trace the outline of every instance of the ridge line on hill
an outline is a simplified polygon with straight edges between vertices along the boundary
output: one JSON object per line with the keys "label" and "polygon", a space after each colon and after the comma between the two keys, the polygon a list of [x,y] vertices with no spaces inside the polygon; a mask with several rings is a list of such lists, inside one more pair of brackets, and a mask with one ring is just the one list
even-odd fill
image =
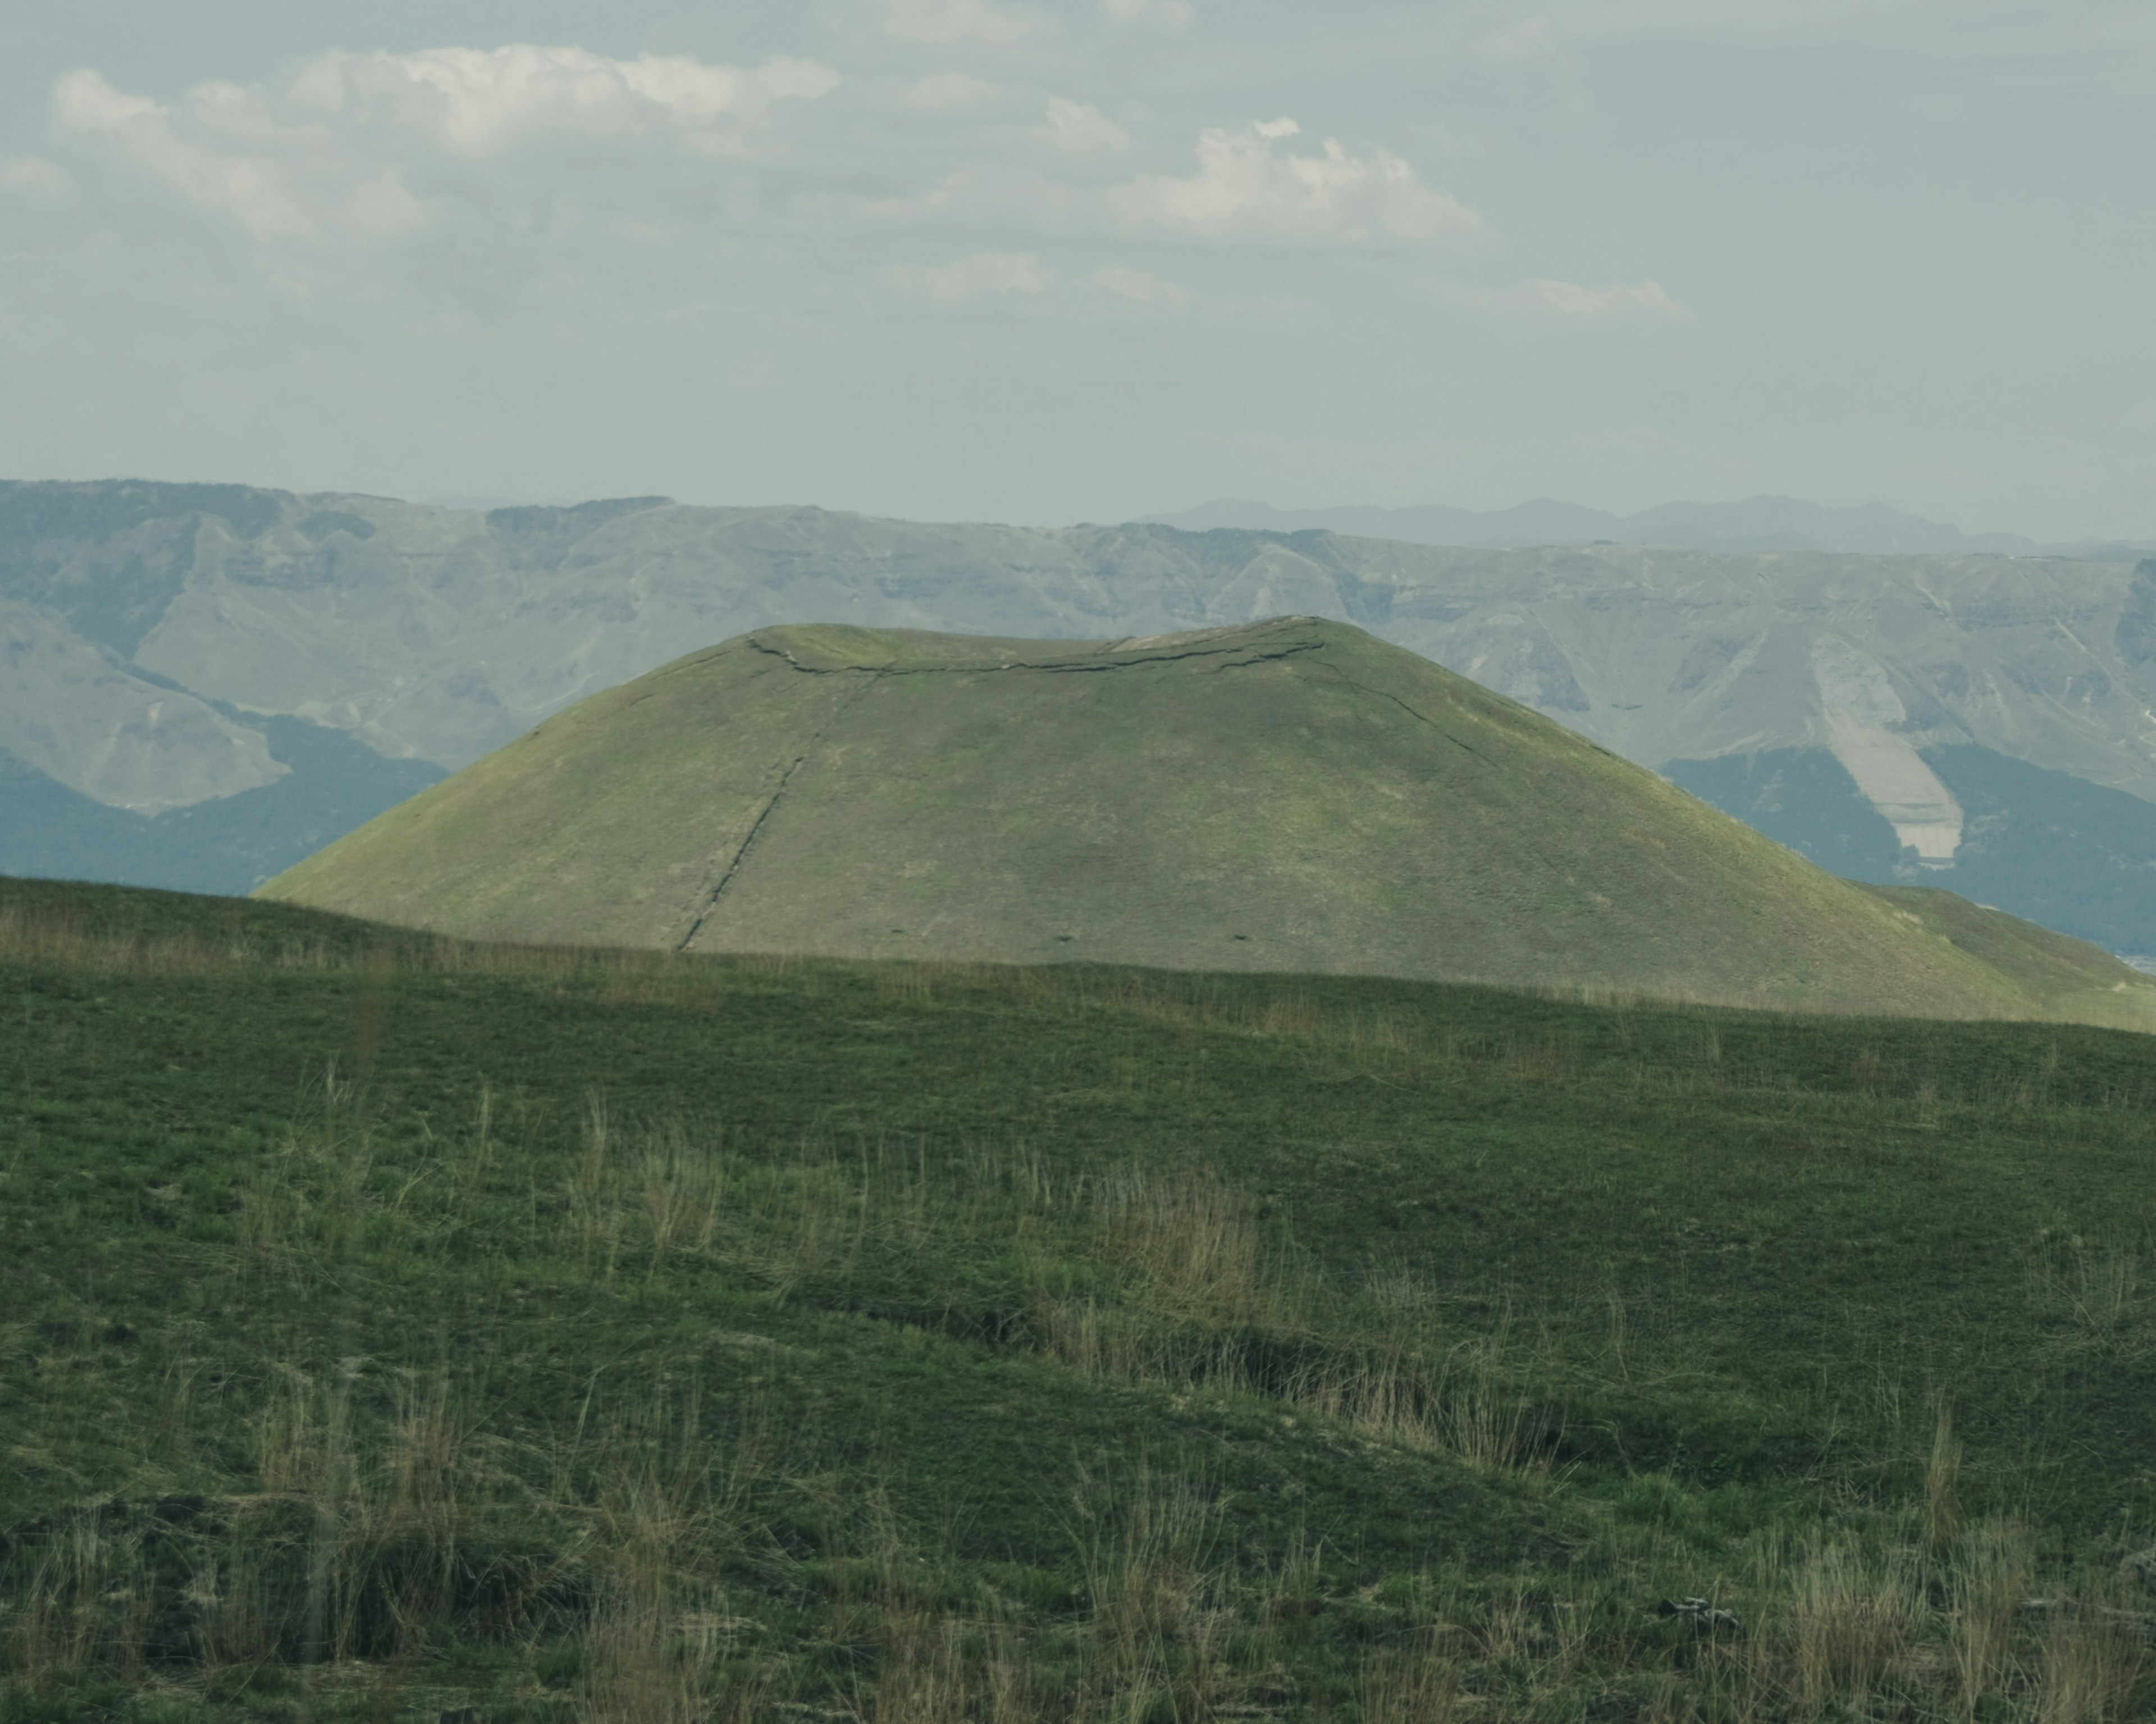
{"label": "ridge line on hill", "polygon": [[[1224,669],[1276,661],[1320,649],[1321,642],[1299,641],[1277,651],[1251,652],[1230,645],[1198,647],[1179,652],[1150,652],[1105,662],[1044,661],[1014,659],[996,663],[940,665],[847,664],[823,667],[805,664],[783,647],[769,645],[753,633],[745,639],[751,649],[781,658],[794,669],[815,676],[864,671],[873,677],[926,675],[976,674],[1026,670],[1051,673],[1112,671],[1152,664],[1179,662],[1189,659],[1244,653]],[[1072,648],[1093,647],[1102,652],[1113,651],[1120,643],[1072,641]]]}

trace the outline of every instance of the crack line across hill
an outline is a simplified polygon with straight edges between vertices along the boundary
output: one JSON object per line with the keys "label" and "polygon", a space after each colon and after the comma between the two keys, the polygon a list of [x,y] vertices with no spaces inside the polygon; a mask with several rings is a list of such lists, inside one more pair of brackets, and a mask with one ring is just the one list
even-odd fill
{"label": "crack line across hill", "polygon": [[1298,643],[1274,652],[1257,653],[1229,660],[1222,669],[1243,668],[1259,664],[1281,661],[1302,653],[1317,650],[1318,643]]}
{"label": "crack line across hill", "polygon": [[794,669],[815,676],[864,671],[874,677],[1030,670],[1055,673],[1112,671],[1138,665],[1245,653],[1224,668],[1240,668],[1253,664],[1286,659],[1298,654],[1317,650],[1322,642],[1299,642],[1272,652],[1255,652],[1245,647],[1227,646],[1144,654],[1111,662],[1043,662],[1017,660],[995,664],[902,666],[844,664],[825,668],[803,664],[783,648],[768,645],[752,634],[747,643],[753,649],[782,659]]}
{"label": "crack line across hill", "polygon": [[1373,687],[1346,675],[1332,665],[1326,665],[1326,669],[1348,686],[1389,700],[1430,727],[1446,741],[1494,768],[1495,763],[1479,750],[1455,736],[1441,724],[1399,697],[1383,690]]}
{"label": "crack line across hill", "polygon": [[753,821],[696,917],[674,950],[685,953],[717,907],[720,900],[740,870],[753,843],[788,790],[796,774],[838,718],[865,695],[875,679],[871,675],[817,727],[803,750],[783,771],[774,790]]}

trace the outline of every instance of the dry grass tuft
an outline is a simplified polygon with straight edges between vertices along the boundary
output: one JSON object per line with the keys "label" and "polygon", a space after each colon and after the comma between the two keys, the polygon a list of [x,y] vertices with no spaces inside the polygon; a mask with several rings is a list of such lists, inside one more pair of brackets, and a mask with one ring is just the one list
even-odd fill
{"label": "dry grass tuft", "polygon": [[1358,1685],[1363,1724],[1445,1724],[1460,1714],[1463,1674],[1459,1660],[1442,1650],[1438,1636],[1427,1631],[1412,1637],[1405,1644],[1379,1649],[1368,1655]]}
{"label": "dry grass tuft", "polygon": [[1952,1545],[1960,1529],[1961,1520],[1958,1491],[1961,1465],[1961,1448],[1953,1433],[1951,1408],[1943,1400],[1937,1409],[1933,1442],[1927,1464],[1925,1484],[1925,1531],[1927,1547],[1935,1555],[1943,1553]]}
{"label": "dry grass tuft", "polygon": [[2076,1609],[2055,1614],[2043,1646],[2037,1675],[2038,1705],[2034,1715],[2039,1724],[2121,1724],[2123,1720],[2147,1717],[2149,1655],[2146,1629],[2119,1623],[2099,1609]]}
{"label": "dry grass tuft", "polygon": [[1803,1554],[1790,1577],[1788,1601],[1788,1660],[1794,1688],[1804,1706],[1815,1713],[1834,1704],[1856,1710],[1864,1707],[1906,1655],[1926,1614],[1923,1593],[1911,1560],[1903,1555],[1871,1556],[1847,1544],[1815,1545]]}
{"label": "dry grass tuft", "polygon": [[1115,1719],[1195,1719],[1209,1716],[1227,1695],[1229,1675],[1223,1657],[1227,1616],[1218,1595],[1224,1582],[1221,1515],[1217,1500],[1203,1480],[1162,1475],[1142,1462],[1132,1479],[1117,1487],[1097,1482],[1081,1491],[1073,1529],[1091,1606],[1086,1671],[1081,1680],[1080,1711]]}

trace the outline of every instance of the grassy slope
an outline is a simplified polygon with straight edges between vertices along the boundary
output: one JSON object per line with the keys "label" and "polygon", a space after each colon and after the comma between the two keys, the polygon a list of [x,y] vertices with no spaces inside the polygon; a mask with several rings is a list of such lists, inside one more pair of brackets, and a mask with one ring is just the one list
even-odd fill
{"label": "grassy slope", "polygon": [[2057,1015],[2071,1019],[2133,1028],[2150,1027],[2134,987],[2119,988],[2119,972],[2127,967],[2079,939],[1975,903],[1951,890],[1938,888],[1866,885],[1861,889],[1919,921],[1929,931],[2049,1003]]}
{"label": "grassy slope", "polygon": [[[2051,993],[1794,854],[1541,716],[1348,625],[1287,619],[1118,648],[809,627],[766,630],[693,656],[584,704],[279,877],[265,895],[473,936],[818,953],[1136,962],[1183,967],[1394,974],[1522,984],[1587,984],[1727,1002],[1983,1015],[2046,1016]],[[2089,948],[2076,993],[2114,989],[2107,1012],[2153,1022],[2156,989]]]}
{"label": "grassy slope", "polygon": [[[2131,1650],[2090,1614],[2065,1639],[2014,1627],[2010,1593],[2081,1591],[2149,1535],[2156,1337],[2145,1282],[2156,1081],[2146,1039],[2090,1029],[1597,1008],[1517,994],[1396,982],[476,951],[270,906],[12,882],[0,888],[0,1226],[11,1269],[0,1346],[0,1580],[8,1717],[399,1715],[472,1701],[490,1718],[773,1716],[779,1708],[881,1719],[1247,1715],[1375,1718],[1839,1716],[1861,1693],[1887,1716],[2059,1716],[2062,1684],[2109,1681],[2112,1716],[2144,1702]],[[1677,1593],[1711,1593],[1746,1617],[1743,1636],[1694,1636],[1650,1609]]]}

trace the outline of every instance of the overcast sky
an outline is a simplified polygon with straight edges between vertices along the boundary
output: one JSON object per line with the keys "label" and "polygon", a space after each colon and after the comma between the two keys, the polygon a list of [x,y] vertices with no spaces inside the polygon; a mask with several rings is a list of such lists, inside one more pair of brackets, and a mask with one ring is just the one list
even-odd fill
{"label": "overcast sky", "polygon": [[0,476],[216,478],[312,490],[567,498],[654,491],[708,503],[808,502],[922,518],[1104,521],[1231,495],[1296,506],[1364,502],[1495,507],[1546,495],[1615,509],[1775,491],[1844,504],[1881,500],[1981,530],[2156,536],[2156,0],[1426,0],[1413,6],[1301,0],[745,0],[740,4],[241,0],[0,0]]}

